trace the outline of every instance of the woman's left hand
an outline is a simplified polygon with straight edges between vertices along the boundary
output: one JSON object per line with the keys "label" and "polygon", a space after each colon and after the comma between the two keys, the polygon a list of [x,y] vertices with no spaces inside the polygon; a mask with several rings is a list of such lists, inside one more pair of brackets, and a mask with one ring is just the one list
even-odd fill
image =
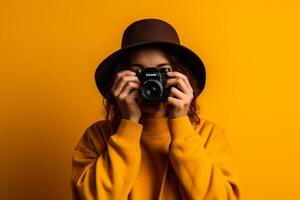
{"label": "woman's left hand", "polygon": [[167,73],[167,74],[170,78],[166,81],[165,87],[173,86],[177,86],[175,87],[170,87],[170,93],[165,104],[166,105],[171,105],[170,111],[169,109],[168,111],[168,117],[171,118],[175,118],[186,115],[188,114],[189,108],[194,96],[193,95],[193,89],[189,82],[187,76],[177,71],[172,71]]}

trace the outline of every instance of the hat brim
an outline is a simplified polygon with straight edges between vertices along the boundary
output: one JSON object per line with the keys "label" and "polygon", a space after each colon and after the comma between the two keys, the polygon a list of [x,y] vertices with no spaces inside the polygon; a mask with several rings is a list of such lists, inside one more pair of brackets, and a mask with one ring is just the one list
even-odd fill
{"label": "hat brim", "polygon": [[143,41],[145,42],[136,43],[133,45],[122,48],[114,52],[104,59],[98,66],[95,72],[95,77],[96,85],[101,94],[104,98],[108,98],[108,92],[110,91],[110,87],[116,68],[114,67],[120,59],[122,59],[125,54],[131,49],[145,45],[149,45],[151,44],[160,46],[165,47],[169,50],[176,55],[178,55],[187,67],[192,73],[197,84],[198,88],[197,92],[195,94],[196,97],[200,95],[204,88],[206,80],[206,71],[203,62],[200,57],[188,48],[182,45],[169,42],[155,41]]}

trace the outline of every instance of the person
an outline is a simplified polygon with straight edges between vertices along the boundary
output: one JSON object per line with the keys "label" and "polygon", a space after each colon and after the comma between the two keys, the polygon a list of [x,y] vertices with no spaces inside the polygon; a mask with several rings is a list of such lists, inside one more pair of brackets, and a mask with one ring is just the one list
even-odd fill
{"label": "person", "polygon": [[[240,184],[234,153],[230,145],[224,129],[217,124],[198,115],[199,109],[196,100],[204,88],[205,82],[205,69],[202,60],[188,48],[180,44],[178,34],[172,26],[161,19],[147,18],[136,21],[127,27],[123,34],[121,49],[113,53],[100,63],[96,71],[95,76],[97,86],[104,99],[104,105],[106,112],[105,118],[90,125],[84,132],[74,150],[72,157],[72,176],[71,183],[73,200],[83,199],[87,200],[130,199],[135,200],[166,199],[170,200],[181,199],[214,200],[212,199],[229,200],[240,199]],[[158,69],[168,68],[168,78],[163,86],[170,89],[166,99],[156,102],[145,101],[145,97],[141,95],[142,80],[137,76],[137,70],[145,70],[150,67]]]}

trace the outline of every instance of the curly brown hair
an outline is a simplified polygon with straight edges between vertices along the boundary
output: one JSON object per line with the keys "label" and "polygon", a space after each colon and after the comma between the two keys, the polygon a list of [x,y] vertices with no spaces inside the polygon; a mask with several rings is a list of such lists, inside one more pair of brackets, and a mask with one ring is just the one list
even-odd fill
{"label": "curly brown hair", "polygon": [[[200,125],[200,118],[198,115],[199,110],[199,106],[197,103],[195,94],[198,93],[198,88],[195,80],[190,71],[184,63],[180,58],[181,57],[176,55],[167,49],[162,46],[151,45],[151,47],[155,47],[161,50],[169,61],[171,65],[173,70],[185,74],[188,78],[190,82],[193,89],[194,97],[192,101],[187,115],[194,126]],[[116,132],[120,122],[122,118],[122,114],[120,109],[115,98],[109,89],[107,93],[107,99],[103,98],[103,105],[105,109],[105,120],[110,121],[109,126],[111,134]],[[131,54],[136,50],[140,48],[138,47],[132,49],[126,53],[127,54],[121,58],[116,64],[116,71],[115,69],[113,80],[117,73],[122,70],[127,69],[131,58]],[[110,89],[114,81],[111,81],[109,87]]]}

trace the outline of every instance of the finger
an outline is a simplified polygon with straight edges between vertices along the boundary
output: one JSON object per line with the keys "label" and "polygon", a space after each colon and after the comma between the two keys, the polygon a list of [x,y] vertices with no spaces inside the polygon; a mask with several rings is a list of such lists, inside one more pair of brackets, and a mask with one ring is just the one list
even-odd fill
{"label": "finger", "polygon": [[127,97],[128,95],[128,98],[135,98],[138,92],[137,90],[132,90],[128,93]]}
{"label": "finger", "polygon": [[171,77],[175,77],[182,78],[183,80],[186,84],[186,85],[192,89],[192,87],[186,75],[183,74],[177,71],[170,71],[172,72],[168,72],[167,75]]}
{"label": "finger", "polygon": [[114,95],[117,96],[119,95],[127,83],[128,82],[134,82],[139,84],[140,82],[137,76],[124,76],[122,77],[121,77],[117,84],[115,88],[115,90],[113,90]]}
{"label": "finger", "polygon": [[178,98],[179,99],[183,100],[187,100],[187,98],[185,94],[181,91],[178,89],[174,87],[171,87],[170,91],[170,95],[169,96]]}
{"label": "finger", "polygon": [[142,101],[141,100],[141,96],[140,98],[139,91],[137,90],[133,90],[128,94],[128,98],[127,96],[128,100],[133,101],[131,100],[136,100],[138,102]]}
{"label": "finger", "polygon": [[135,72],[134,72],[130,70],[123,70],[121,71],[116,74],[114,83],[111,89],[112,91],[116,89],[115,88],[117,84],[121,77],[125,76],[126,75],[135,75]]}
{"label": "finger", "polygon": [[167,99],[166,104],[169,105],[179,108],[184,106],[184,102],[181,100],[174,97],[169,96]]}
{"label": "finger", "polygon": [[118,99],[122,99],[126,97],[131,91],[139,88],[139,84],[138,84],[134,82],[127,82],[126,86],[124,88],[121,92],[118,97],[120,98]]}
{"label": "finger", "polygon": [[111,91],[114,91],[121,77],[128,75],[135,75],[136,73],[130,70],[123,70],[119,72],[118,72],[115,77],[115,80],[112,87],[111,86]]}
{"label": "finger", "polygon": [[172,78],[167,80],[166,83],[165,87],[170,87],[168,86],[174,85],[178,86],[180,90],[181,90],[185,93],[188,94],[192,92],[190,89],[191,88],[188,88],[186,84],[183,80],[184,79],[180,78],[175,77],[177,78]]}

